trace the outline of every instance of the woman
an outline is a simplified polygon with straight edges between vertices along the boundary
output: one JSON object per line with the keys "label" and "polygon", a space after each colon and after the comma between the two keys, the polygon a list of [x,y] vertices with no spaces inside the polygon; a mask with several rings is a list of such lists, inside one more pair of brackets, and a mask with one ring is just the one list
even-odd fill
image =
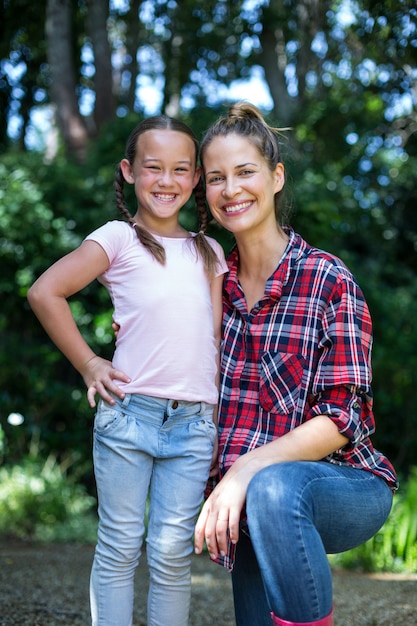
{"label": "woman", "polygon": [[371,372],[372,326],[366,302],[351,273],[339,259],[308,244],[277,217],[277,203],[285,182],[277,131],[267,125],[257,108],[244,102],[235,105],[207,131],[201,146],[201,157],[205,178],[207,199],[215,219],[235,236],[237,245],[228,258],[229,272],[224,285],[223,337],[219,415],[219,467],[221,480],[203,506],[195,531],[196,553],[201,552],[205,537],[210,556],[231,568],[237,626],[252,626],[270,624],[331,626],[333,622],[331,571],[325,554],[348,550],[370,539],[384,523],[392,505],[392,493],[397,487],[395,471],[389,461],[373,448],[370,437],[375,427],[372,411]]}

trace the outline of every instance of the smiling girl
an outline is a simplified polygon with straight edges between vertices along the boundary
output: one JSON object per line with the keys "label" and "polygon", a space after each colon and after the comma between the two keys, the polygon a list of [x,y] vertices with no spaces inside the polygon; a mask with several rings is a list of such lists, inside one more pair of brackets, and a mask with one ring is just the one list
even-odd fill
{"label": "smiling girl", "polygon": [[[149,491],[150,501],[147,541],[147,556],[150,572],[148,626],[187,626],[190,597],[190,571],[193,530],[212,462],[216,460],[217,441],[216,420],[218,353],[220,339],[222,278],[227,269],[220,245],[204,235],[207,216],[197,163],[198,144],[192,132],[185,124],[164,115],[146,119],[137,126],[128,139],[125,158],[121,161],[116,174],[116,196],[119,209],[127,221],[111,221],[89,235],[79,248],[57,262],[36,281],[28,293],[29,302],[48,334],[82,376],[87,387],[90,406],[95,406],[96,392],[100,397],[94,425],[94,466],[98,495],[99,528],[90,586],[92,621],[93,626],[128,626],[132,624],[134,575],[140,557],[145,529],[145,509]],[[67,299],[97,278],[108,289],[114,306],[114,319],[120,326],[112,362],[99,358],[84,341],[71,314]],[[180,211],[195,189],[200,219],[199,234],[187,232],[178,222]],[[134,185],[138,209],[132,218],[125,204],[123,190],[124,182]]]}

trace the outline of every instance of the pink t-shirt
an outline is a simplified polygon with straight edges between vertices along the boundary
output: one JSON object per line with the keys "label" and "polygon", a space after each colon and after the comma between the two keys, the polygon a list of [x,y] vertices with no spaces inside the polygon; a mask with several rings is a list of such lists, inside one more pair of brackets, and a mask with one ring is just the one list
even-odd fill
{"label": "pink t-shirt", "polygon": [[[133,227],[123,221],[110,221],[85,238],[96,242],[106,251],[110,264],[109,269],[97,279],[108,289],[114,308],[114,319],[120,326],[112,366],[125,372],[132,379],[129,384],[118,383],[126,393],[135,393],[172,399],[217,403],[218,393],[215,383],[216,363],[216,348],[214,340],[212,307],[210,292],[210,282],[193,242],[186,238],[158,238],[166,252],[166,265],[161,265],[141,244]],[[222,248],[215,240],[208,238],[220,261],[216,273],[217,277],[228,271]]]}

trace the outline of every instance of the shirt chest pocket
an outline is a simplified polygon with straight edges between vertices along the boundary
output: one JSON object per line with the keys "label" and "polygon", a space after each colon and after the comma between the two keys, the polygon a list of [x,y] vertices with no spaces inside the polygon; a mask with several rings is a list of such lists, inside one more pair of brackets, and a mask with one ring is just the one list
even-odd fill
{"label": "shirt chest pocket", "polygon": [[264,353],[261,359],[261,364],[259,395],[260,402],[262,407],[269,412],[280,414],[288,414],[293,412],[297,404],[300,393],[300,387],[303,377],[305,360],[302,355],[297,354],[277,353]]}

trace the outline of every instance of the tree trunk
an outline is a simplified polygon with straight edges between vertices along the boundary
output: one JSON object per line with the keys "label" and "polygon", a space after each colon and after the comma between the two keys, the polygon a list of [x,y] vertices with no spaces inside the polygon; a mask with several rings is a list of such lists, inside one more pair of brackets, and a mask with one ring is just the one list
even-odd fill
{"label": "tree trunk", "polygon": [[94,115],[95,129],[98,133],[104,123],[114,119],[116,106],[113,90],[111,51],[108,39],[107,30],[107,24],[109,9],[109,4],[108,0],[88,0],[87,5],[88,9],[87,18],[87,31],[91,39],[94,54],[95,74],[93,79],[96,98],[95,99]]}
{"label": "tree trunk", "polygon": [[87,129],[78,107],[76,77],[72,57],[71,32],[71,0],[47,0],[46,13],[46,29],[47,55],[51,78],[51,98],[55,105],[58,124],[61,131],[66,150],[79,161],[84,161],[88,139]]}
{"label": "tree trunk", "polygon": [[295,103],[294,99],[290,97],[287,87],[287,81],[285,76],[285,72],[288,62],[286,48],[285,25],[288,18],[288,9],[281,0],[271,0],[270,5],[264,9],[262,20],[262,31],[260,38],[262,49],[260,56],[261,63],[264,69],[265,79],[268,85],[274,105],[274,113],[280,125],[287,126],[292,123]]}
{"label": "tree trunk", "polygon": [[285,75],[286,59],[285,46],[285,42],[282,31],[278,29],[272,29],[264,24],[262,33],[260,39],[262,47],[262,51],[260,55],[260,60],[264,70],[265,77],[274,105],[274,114],[280,125],[287,126],[292,123],[294,106],[288,93]]}
{"label": "tree trunk", "polygon": [[[143,0],[131,0],[128,15],[126,21],[126,54],[127,62],[124,68],[130,75],[130,82],[128,91],[126,97],[126,105],[129,111],[134,111],[136,102],[137,77],[139,69],[137,59],[137,55],[141,40],[142,26],[139,19],[139,13]],[[145,37],[142,38],[145,42]]]}
{"label": "tree trunk", "polygon": [[[322,29],[329,0],[301,0],[296,3],[287,4],[281,0],[272,0],[263,11],[261,41],[262,51],[259,57],[264,68],[265,76],[274,104],[274,113],[281,124],[288,126],[294,123],[294,119],[299,111],[304,108],[306,96],[306,78],[309,71],[320,72],[320,63],[318,57],[312,51],[311,46],[316,35]],[[294,68],[297,92],[295,96],[289,96],[287,81],[285,74],[288,63],[286,46],[290,40],[295,38],[295,32],[298,45],[297,51],[292,57],[291,62]],[[289,24],[295,24],[296,28],[289,28]]]}

